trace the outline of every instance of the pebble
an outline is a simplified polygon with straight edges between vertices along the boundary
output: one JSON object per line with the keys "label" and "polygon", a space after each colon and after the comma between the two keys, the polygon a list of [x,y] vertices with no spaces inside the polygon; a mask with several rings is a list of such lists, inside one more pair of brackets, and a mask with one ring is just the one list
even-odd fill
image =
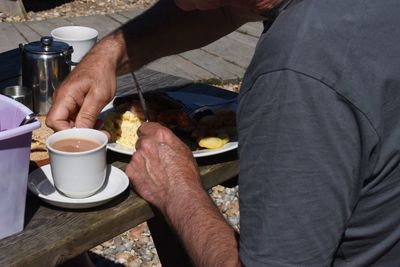
{"label": "pebble", "polygon": [[[151,235],[146,223],[144,223],[106,242],[91,249],[91,252],[95,253],[111,261],[122,264],[129,267],[134,267],[138,266],[145,267],[157,267],[161,266]],[[239,213],[238,190],[238,186],[231,188],[226,188],[222,186],[217,186],[209,190],[209,194],[229,224],[233,226],[237,230],[239,230],[239,222],[240,218]],[[102,267],[104,266],[98,265],[96,267]]]}
{"label": "pebble", "polygon": [[124,11],[136,8],[144,9],[148,7],[156,2],[156,0],[116,0],[112,1],[106,0],[93,0],[89,1],[85,0],[76,0],[74,1],[64,1],[68,3],[61,5],[56,7],[50,10],[46,10],[37,12],[27,12],[26,18],[18,16],[13,16],[6,14],[3,12],[0,13],[0,22],[11,22],[34,21],[42,21],[47,19],[65,17],[73,17],[93,15],[103,15],[109,13],[116,13],[114,12]]}

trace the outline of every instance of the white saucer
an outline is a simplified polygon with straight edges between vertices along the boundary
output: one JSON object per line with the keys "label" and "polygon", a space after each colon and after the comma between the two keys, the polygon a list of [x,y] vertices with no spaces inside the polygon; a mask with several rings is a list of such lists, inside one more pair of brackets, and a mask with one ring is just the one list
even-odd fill
{"label": "white saucer", "polygon": [[36,195],[44,201],[55,206],[73,209],[80,209],[94,207],[105,203],[125,191],[129,184],[129,180],[126,174],[121,170],[110,165],[108,167],[106,181],[102,188],[95,194],[89,197],[80,199],[70,198],[60,193],[55,189],[52,174],[49,164],[37,169],[28,175],[28,187],[31,192]]}

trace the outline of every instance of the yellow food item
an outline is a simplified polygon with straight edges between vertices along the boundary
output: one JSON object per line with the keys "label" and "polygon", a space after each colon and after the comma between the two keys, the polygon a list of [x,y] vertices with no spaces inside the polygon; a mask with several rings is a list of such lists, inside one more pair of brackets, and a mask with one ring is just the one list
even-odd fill
{"label": "yellow food item", "polygon": [[205,137],[200,139],[198,143],[199,147],[210,149],[215,149],[223,147],[223,146],[229,142],[229,137],[227,136],[223,136],[225,137]]}
{"label": "yellow food item", "polygon": [[138,128],[139,128],[143,121],[138,115],[133,113],[130,111],[125,111],[124,113],[110,112],[105,115],[105,128],[111,135],[112,141],[118,144],[134,149],[138,138],[137,133]]}

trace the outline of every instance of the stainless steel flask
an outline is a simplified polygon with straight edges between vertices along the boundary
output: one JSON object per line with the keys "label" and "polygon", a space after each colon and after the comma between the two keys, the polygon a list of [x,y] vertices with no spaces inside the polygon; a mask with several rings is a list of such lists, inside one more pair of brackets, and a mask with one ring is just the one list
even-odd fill
{"label": "stainless steel flask", "polygon": [[22,74],[22,85],[28,88],[32,91],[33,105],[33,111],[39,114],[46,114],[50,108],[52,103],[52,96],[54,92],[71,71],[71,55],[73,51],[72,47],[66,43],[57,41],[54,41],[52,37],[46,36],[37,41],[33,42],[24,45],[20,43]]}

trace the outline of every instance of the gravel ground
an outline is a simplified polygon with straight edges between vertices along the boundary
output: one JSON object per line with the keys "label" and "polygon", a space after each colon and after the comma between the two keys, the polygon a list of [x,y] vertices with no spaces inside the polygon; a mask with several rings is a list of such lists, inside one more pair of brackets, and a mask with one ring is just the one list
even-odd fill
{"label": "gravel ground", "polygon": [[[146,223],[144,223],[102,244],[97,246],[91,250],[91,257],[98,267],[103,267],[116,266],[112,263],[120,264],[124,266],[136,267],[141,266],[147,267],[156,266],[161,266],[157,254],[153,241]],[[210,195],[226,219],[235,229],[239,230],[238,192],[238,187],[229,188],[221,186],[216,186],[209,190]]]}
{"label": "gravel ground", "polygon": [[52,18],[69,17],[96,15],[101,15],[137,8],[147,8],[155,2],[155,0],[77,0],[73,1],[63,0],[67,3],[48,9],[43,9],[49,6],[48,3],[56,0],[32,0],[28,1],[24,1],[27,14],[26,18],[19,16],[10,16],[0,10],[0,22],[7,22],[34,21],[40,21]]}
{"label": "gravel ground", "polygon": [[[152,238],[146,223],[140,225],[90,250],[90,255],[97,267],[124,266],[136,267],[141,266],[147,267],[154,266],[161,266],[157,254]],[[37,1],[34,7],[36,11],[28,10],[26,18],[18,16],[10,16],[0,11],[0,22],[17,22],[29,20],[34,20],[39,21],[52,18],[82,16],[111,13],[137,8],[146,9],[156,1],[154,0],[76,0],[45,10],[41,9]],[[238,187],[229,188],[221,186],[217,186],[209,190],[209,193],[214,202],[228,222],[239,231]],[[216,84],[216,86],[237,92],[239,89],[239,84]],[[42,2],[54,1],[52,0],[39,0]]]}

